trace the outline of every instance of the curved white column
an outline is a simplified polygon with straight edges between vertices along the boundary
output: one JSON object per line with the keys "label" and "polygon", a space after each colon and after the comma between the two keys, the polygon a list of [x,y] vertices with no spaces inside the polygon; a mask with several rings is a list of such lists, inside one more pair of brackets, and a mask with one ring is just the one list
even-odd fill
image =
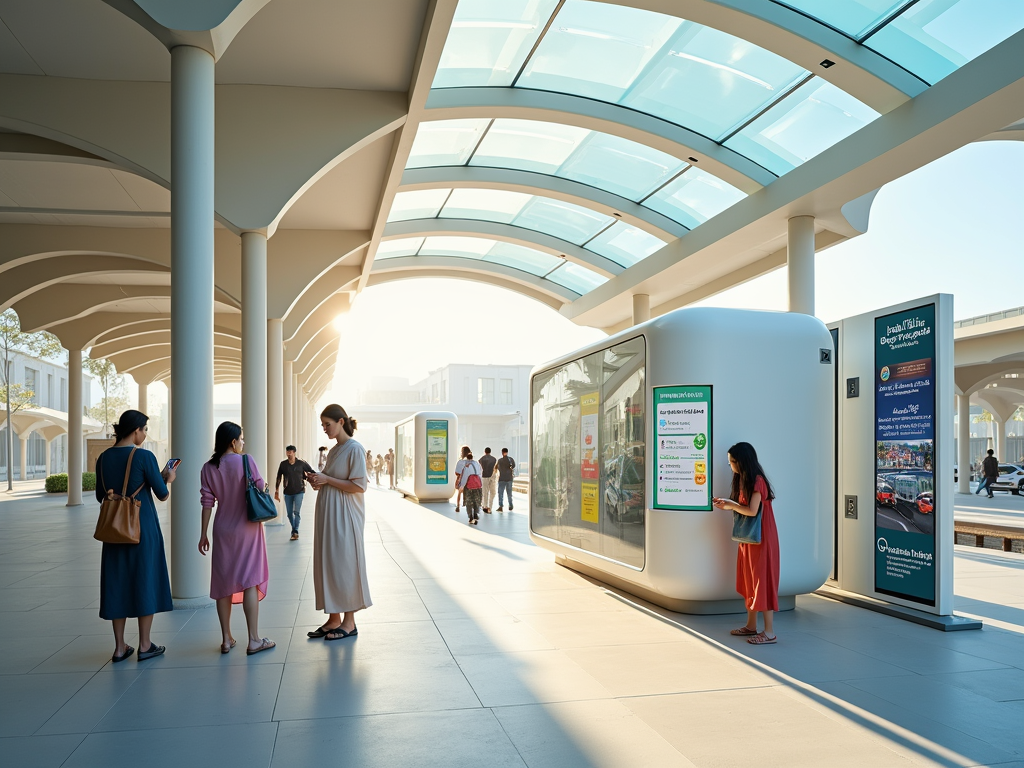
{"label": "curved white column", "polygon": [[68,349],[68,497],[67,506],[77,506],[82,504],[83,438],[83,390],[82,349],[73,350]]}
{"label": "curved white column", "polygon": [[811,315],[815,314],[814,216],[797,216],[788,220],[788,247],[787,251],[789,311]]}
{"label": "curved white column", "polygon": [[651,319],[650,303],[650,296],[647,294],[633,294],[632,299],[632,303],[633,309],[632,314],[633,326]]}
{"label": "curved white column", "polygon": [[283,421],[283,440],[285,444],[295,444],[301,451],[303,447],[296,433],[293,382],[293,361],[288,360],[283,362],[283,392],[282,399]]}
{"label": "curved white column", "polygon": [[958,417],[957,434],[957,489],[959,493],[970,493],[970,416],[969,395],[957,395],[957,413]]}
{"label": "curved white column", "polygon": [[28,436],[24,437],[19,437],[19,447],[20,451],[19,462],[19,479],[23,481],[27,480],[27,464],[28,442]]}
{"label": "curved white column", "polygon": [[137,384],[137,410],[147,415],[148,415],[148,382],[139,381]]}
{"label": "curved white column", "polygon": [[242,424],[245,436],[245,449],[266,477],[270,471],[268,464],[268,437],[267,300],[267,239],[265,234],[254,232],[243,232],[241,237],[242,255]]}
{"label": "curved white column", "polygon": [[215,121],[214,58],[206,51],[187,45],[171,49],[171,385],[174,455],[183,459],[171,495],[171,568],[172,596],[183,603],[209,595],[209,558],[200,555],[196,547],[201,529],[197,506],[200,489],[200,469],[210,453],[213,441],[214,273],[214,125]]}
{"label": "curved white column", "polygon": [[[283,320],[270,318],[267,322],[267,435],[268,445],[265,474],[269,482],[273,482],[278,464],[285,458],[283,430],[283,380],[284,370],[283,347]],[[272,524],[283,525],[283,511]]]}
{"label": "curved white column", "polygon": [[46,440],[45,457],[45,473],[46,477],[50,476],[52,469],[52,460],[51,456],[52,452],[52,440]]}
{"label": "curved white column", "polygon": [[994,444],[995,456],[1001,462],[1006,462],[1008,459],[1006,455],[1006,420],[1000,419],[998,415],[993,414],[994,436],[995,434]]}

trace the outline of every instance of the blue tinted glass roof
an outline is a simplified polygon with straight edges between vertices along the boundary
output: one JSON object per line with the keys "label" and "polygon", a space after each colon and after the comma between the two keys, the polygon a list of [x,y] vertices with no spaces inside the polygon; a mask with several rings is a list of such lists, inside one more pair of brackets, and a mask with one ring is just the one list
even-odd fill
{"label": "blue tinted glass roof", "polygon": [[417,132],[406,167],[410,168],[465,164],[491,121],[487,119],[459,119],[445,121],[423,122],[417,128]]}
{"label": "blue tinted glass roof", "polygon": [[664,247],[666,242],[640,229],[622,222],[617,222],[611,227],[603,231],[586,244],[586,248],[608,258],[624,267],[629,267]]}
{"label": "blue tinted glass roof", "polygon": [[558,268],[546,276],[546,278],[575,292],[582,295],[607,282],[607,278],[567,260]]}
{"label": "blue tinted glass roof", "polygon": [[860,38],[914,0],[774,0],[779,4],[790,7],[826,24],[856,39]]}
{"label": "blue tinted glass roof", "polygon": [[691,166],[683,174],[650,197],[645,204],[649,207],[691,229],[697,226],[745,197],[742,191],[714,176]]}
{"label": "blue tinted glass roof", "polygon": [[384,259],[415,255],[423,244],[424,238],[421,237],[380,241],[375,255],[375,259]]}
{"label": "blue tinted glass roof", "polygon": [[453,190],[445,188],[441,189],[420,190],[404,192],[397,194],[391,208],[387,221],[400,221],[423,218],[434,218],[444,205]]}

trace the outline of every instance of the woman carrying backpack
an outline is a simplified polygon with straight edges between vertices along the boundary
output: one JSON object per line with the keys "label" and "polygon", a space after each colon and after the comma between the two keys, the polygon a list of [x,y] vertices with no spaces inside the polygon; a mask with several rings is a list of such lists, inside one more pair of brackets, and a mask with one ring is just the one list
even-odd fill
{"label": "woman carrying backpack", "polygon": [[478,525],[482,496],[482,466],[474,459],[471,450],[465,454],[465,463],[460,475],[459,486],[463,493],[463,500],[467,509],[470,525]]}

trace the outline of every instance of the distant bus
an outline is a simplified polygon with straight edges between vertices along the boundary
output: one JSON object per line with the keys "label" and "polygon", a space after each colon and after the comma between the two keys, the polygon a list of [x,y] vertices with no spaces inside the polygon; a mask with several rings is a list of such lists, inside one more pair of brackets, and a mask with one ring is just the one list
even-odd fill
{"label": "distant bus", "polygon": [[932,472],[923,470],[911,470],[889,476],[888,481],[894,491],[897,512],[909,520],[913,521],[915,513],[918,509],[917,501],[919,494],[934,491],[934,478]]}

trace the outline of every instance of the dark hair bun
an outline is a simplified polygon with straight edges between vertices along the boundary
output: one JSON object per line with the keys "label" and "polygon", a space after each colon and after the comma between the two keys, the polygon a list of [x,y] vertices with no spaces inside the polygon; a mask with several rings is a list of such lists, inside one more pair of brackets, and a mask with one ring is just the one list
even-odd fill
{"label": "dark hair bun", "polygon": [[344,430],[348,436],[352,437],[357,425],[356,419],[349,417],[344,408],[338,404],[330,404],[321,412],[321,418],[327,418],[333,421],[340,422]]}
{"label": "dark hair bun", "polygon": [[142,412],[135,410],[127,410],[121,414],[118,422],[112,425],[117,441],[123,440],[139,429],[145,426],[148,422],[148,417]]}

